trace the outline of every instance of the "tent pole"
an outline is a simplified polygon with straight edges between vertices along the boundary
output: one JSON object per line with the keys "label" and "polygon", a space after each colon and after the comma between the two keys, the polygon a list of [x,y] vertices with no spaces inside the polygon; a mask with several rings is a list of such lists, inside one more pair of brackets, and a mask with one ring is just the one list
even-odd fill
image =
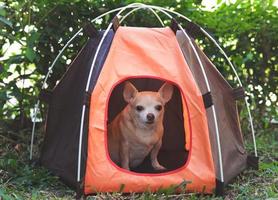
{"label": "tent pole", "polygon": [[[85,113],[86,109],[86,105],[84,104],[83,103],[82,110],[81,119],[80,123],[79,138],[78,155],[78,160],[77,177],[77,181],[78,183],[81,179],[80,177],[81,165],[81,154],[83,135],[83,128]],[[87,80],[85,92],[88,92],[89,90],[90,82],[92,74],[93,69],[95,65],[96,59],[97,57],[103,42],[107,35],[109,30],[110,30],[113,24],[111,23],[110,23],[104,33],[96,50],[96,52],[92,63],[90,68],[89,75]]]}
{"label": "tent pole", "polygon": [[140,7],[135,8],[130,11],[125,15],[121,18],[120,23],[121,24],[129,15],[138,10],[146,8],[150,10],[156,17],[159,21],[162,26],[164,27],[164,24],[162,20],[159,16],[152,8],[144,6],[140,6]]}
{"label": "tent pole", "polygon": [[[52,70],[54,66],[64,51],[70,44],[80,33],[82,31],[82,27],[79,31],[74,34],[74,35],[66,44],[61,50],[54,60],[52,64],[48,69],[48,71],[47,75],[46,75],[42,85],[41,90],[46,88],[46,83],[49,77],[53,71]],[[37,118],[38,110],[40,104],[40,100],[38,99],[34,107],[35,112],[34,113],[33,123],[32,132],[30,148],[30,155],[29,159],[32,160],[33,154],[33,149],[34,139],[36,123]]]}
{"label": "tent pole", "polygon": [[[214,104],[213,106],[212,104],[212,109],[214,122],[216,134],[217,147],[219,160],[220,178],[221,182],[224,182],[223,167],[222,157],[221,146],[220,138],[219,129],[217,121],[217,117]],[[201,68],[203,76],[204,76],[205,81],[208,92],[211,92],[211,90],[209,82],[207,78],[205,70],[203,65],[200,59],[199,55],[196,50],[196,49],[187,33],[186,33],[182,27],[178,24],[179,27],[187,38],[190,44],[191,48],[192,48],[195,55]]]}
{"label": "tent pole", "polygon": [[32,127],[32,134],[31,138],[30,151],[29,159],[32,160],[33,152],[34,136],[36,124],[37,116],[38,108],[40,103],[40,99],[39,101],[38,99],[34,107],[34,119]]}
{"label": "tent pole", "polygon": [[[53,69],[56,63],[62,54],[65,50],[78,35],[82,32],[83,28],[81,28],[74,34],[60,51],[49,68],[48,67],[48,72],[45,77],[42,85],[41,89],[45,89],[47,85],[46,84],[47,81],[49,77],[53,71],[52,69]],[[35,113],[34,111],[33,124],[31,137],[30,148],[30,152],[29,159],[32,160],[33,154],[33,148],[35,131],[37,116],[39,110],[38,110],[40,103],[40,102],[38,99],[34,107]],[[107,15],[118,11],[126,7],[130,8],[142,5],[139,3],[135,3],[127,6],[125,6],[108,11],[95,18],[90,22],[94,23],[97,20]]]}
{"label": "tent pole", "polygon": [[[226,53],[225,52],[212,36],[201,27],[200,26],[201,31],[213,42],[224,56],[225,58],[228,62],[233,71],[236,76],[237,79],[240,86],[243,87],[242,83],[234,66],[231,61],[228,57]],[[248,113],[249,121],[251,128],[253,143],[254,149],[254,153],[256,157],[258,156],[257,153],[256,141],[255,137],[255,133],[253,123],[252,116],[250,111],[250,107],[248,103],[246,98],[245,97],[245,102]]]}
{"label": "tent pole", "polygon": [[[86,108],[85,104],[84,106],[83,104],[82,111],[82,112],[80,124],[81,124],[80,129],[79,140],[78,157],[78,161],[77,178],[77,182],[80,182],[81,178],[80,176],[81,168],[81,153],[83,134],[83,129],[84,119]],[[103,42],[107,35],[113,24],[112,25],[111,21],[104,33],[96,50],[91,66],[89,74],[87,81],[85,92],[88,92],[89,90],[90,82],[92,74],[95,64],[96,60]],[[116,15],[117,18],[125,9],[131,8],[137,5],[139,6],[142,4],[135,3],[122,7],[120,10]]]}

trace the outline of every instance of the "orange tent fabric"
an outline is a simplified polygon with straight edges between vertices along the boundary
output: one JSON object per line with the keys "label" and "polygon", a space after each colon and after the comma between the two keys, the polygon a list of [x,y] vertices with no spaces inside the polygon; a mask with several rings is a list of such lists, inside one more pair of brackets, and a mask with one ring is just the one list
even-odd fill
{"label": "orange tent fabric", "polygon": [[[91,97],[90,108],[88,143],[88,153],[85,178],[85,194],[97,192],[110,192],[119,191],[121,184],[125,186],[123,192],[143,192],[147,190],[153,191],[186,181],[192,181],[186,186],[187,191],[192,191],[212,193],[215,187],[215,171],[212,156],[207,122],[206,111],[204,107],[202,96],[194,80],[191,72],[182,54],[174,32],[169,28],[149,28],[119,27],[114,38],[108,55],[94,90]],[[179,88],[182,95],[183,102],[184,124],[189,152],[189,156],[185,165],[181,168],[168,172],[157,174],[145,174],[128,171],[120,168],[110,160],[107,147],[107,123],[108,103],[111,92],[116,85],[130,78],[135,78],[133,77],[156,78],[171,82]]]}

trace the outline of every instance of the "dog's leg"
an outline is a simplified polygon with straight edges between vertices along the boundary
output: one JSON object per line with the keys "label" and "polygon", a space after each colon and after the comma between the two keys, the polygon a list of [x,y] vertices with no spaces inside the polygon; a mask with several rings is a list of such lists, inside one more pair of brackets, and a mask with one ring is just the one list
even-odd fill
{"label": "dog's leg", "polygon": [[154,147],[151,152],[151,163],[154,169],[157,170],[166,170],[166,168],[159,164],[158,160],[157,159],[158,154],[162,144],[162,140],[160,140]]}
{"label": "dog's leg", "polygon": [[121,145],[120,146],[120,159],[121,167],[127,170],[130,170],[129,165],[129,154],[128,143],[127,141],[123,141]]}

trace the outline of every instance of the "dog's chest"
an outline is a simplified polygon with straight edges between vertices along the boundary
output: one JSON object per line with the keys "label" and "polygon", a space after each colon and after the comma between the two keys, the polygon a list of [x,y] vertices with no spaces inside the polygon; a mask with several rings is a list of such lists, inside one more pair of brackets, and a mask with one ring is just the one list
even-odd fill
{"label": "dog's chest", "polygon": [[130,167],[136,167],[141,164],[147,155],[151,152],[152,148],[152,146],[142,145],[135,144],[131,146],[130,145],[129,152],[129,161]]}
{"label": "dog's chest", "polygon": [[142,162],[145,158],[151,151],[153,149],[154,145],[156,145],[160,139],[157,134],[150,132],[143,132],[139,131],[135,133],[137,137],[129,141],[129,149],[130,165],[131,167],[135,167],[142,163]]}

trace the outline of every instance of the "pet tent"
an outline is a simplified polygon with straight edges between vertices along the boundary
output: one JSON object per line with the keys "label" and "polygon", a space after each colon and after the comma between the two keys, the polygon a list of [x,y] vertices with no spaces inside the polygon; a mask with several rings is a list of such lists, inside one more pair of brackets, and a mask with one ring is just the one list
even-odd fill
{"label": "pet tent", "polygon": [[[228,58],[222,49],[206,31],[180,14],[160,7],[136,3],[107,12],[92,21],[94,21],[109,13],[118,12],[116,16],[105,31],[98,31],[90,24],[79,30],[64,47],[54,61],[44,81],[40,99],[49,103],[46,124],[46,132],[40,158],[40,163],[62,179],[66,183],[75,188],[79,194],[89,194],[99,192],[135,192],[154,191],[187,182],[185,190],[189,192],[222,193],[224,188],[232,179],[249,166],[258,168],[258,161],[251,115],[246,101],[254,144],[254,155],[248,154],[245,148],[240,125],[237,108],[237,101],[244,100],[244,91],[238,77],[240,87],[232,88],[193,40],[196,33],[202,32],[214,42],[227,59]],[[158,156],[159,161],[168,169],[160,172],[151,169],[148,156],[140,166],[129,171],[121,168],[110,159],[107,143],[107,126],[126,104],[122,98],[123,85],[127,80],[133,83],[139,91],[147,90],[156,91],[166,81],[174,85],[174,95],[165,108],[163,144]],[[87,35],[89,39],[71,64],[59,83],[52,89],[46,89],[45,84],[47,79],[50,75],[53,67],[63,51],[82,31]],[[157,12],[164,14],[172,20],[171,26],[159,28],[135,27],[120,26],[119,19],[124,20],[129,14],[140,9],[148,9],[163,23]],[[176,15],[188,21],[187,26],[182,28],[171,15]],[[36,120],[34,120],[30,156],[32,159],[32,147]],[[35,117],[38,111],[39,100],[35,106]],[[228,61],[237,76],[233,63]],[[130,10],[126,15],[120,16],[125,10]]]}

